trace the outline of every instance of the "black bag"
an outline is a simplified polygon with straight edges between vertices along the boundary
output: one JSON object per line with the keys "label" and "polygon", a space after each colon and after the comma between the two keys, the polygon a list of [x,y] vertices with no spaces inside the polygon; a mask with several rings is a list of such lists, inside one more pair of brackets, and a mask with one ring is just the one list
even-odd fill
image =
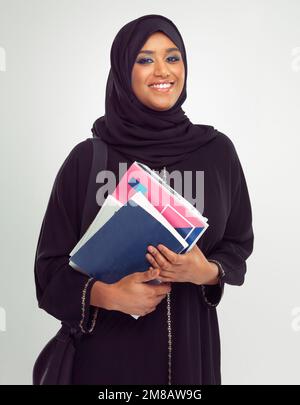
{"label": "black bag", "polygon": [[[35,362],[33,369],[33,385],[66,385],[71,384],[73,364],[75,352],[74,338],[79,340],[83,334],[79,327],[77,328],[69,327],[71,326],[62,321],[62,326],[55,336],[48,342],[39,355]],[[107,144],[99,138],[89,138],[93,144],[93,157],[85,201],[81,229],[81,236],[83,235],[95,214],[95,198],[97,189],[96,178],[97,173],[101,170],[105,170],[107,166]]]}

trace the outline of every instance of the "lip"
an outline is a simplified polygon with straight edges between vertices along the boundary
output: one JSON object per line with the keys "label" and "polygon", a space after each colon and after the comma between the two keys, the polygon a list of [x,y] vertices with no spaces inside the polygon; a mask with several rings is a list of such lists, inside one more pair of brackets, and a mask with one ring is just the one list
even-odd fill
{"label": "lip", "polygon": [[151,87],[151,85],[148,86],[150,89],[160,93],[168,93],[172,91],[176,82],[173,82],[169,88],[163,88]]}

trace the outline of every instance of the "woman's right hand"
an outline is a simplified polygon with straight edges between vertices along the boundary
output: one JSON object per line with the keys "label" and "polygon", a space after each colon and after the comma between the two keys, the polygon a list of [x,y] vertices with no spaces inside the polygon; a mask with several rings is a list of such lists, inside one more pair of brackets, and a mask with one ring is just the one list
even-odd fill
{"label": "woman's right hand", "polygon": [[113,284],[114,298],[116,305],[116,309],[122,312],[129,314],[143,316],[155,310],[157,305],[166,297],[167,293],[171,291],[171,283],[164,282],[158,285],[148,284],[144,282],[156,279],[159,275],[159,269],[152,270],[148,270],[144,272],[136,272],[124,277],[117,282]]}

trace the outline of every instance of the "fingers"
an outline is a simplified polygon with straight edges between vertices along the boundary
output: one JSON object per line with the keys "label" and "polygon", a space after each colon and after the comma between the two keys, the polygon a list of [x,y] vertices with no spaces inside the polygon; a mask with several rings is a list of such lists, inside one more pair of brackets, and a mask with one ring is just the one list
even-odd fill
{"label": "fingers", "polygon": [[169,285],[155,285],[151,286],[154,290],[156,295],[158,296],[160,295],[164,295],[170,292],[171,290],[171,286]]}
{"label": "fingers", "polygon": [[159,269],[153,269],[151,266],[147,271],[143,272],[138,272],[134,274],[134,275],[136,282],[145,282],[156,279],[159,275]]}
{"label": "fingers", "polygon": [[180,255],[179,255],[171,250],[165,246],[161,244],[160,243],[157,247],[159,251],[170,263],[174,264],[178,264],[178,262],[180,259]]}
{"label": "fingers", "polygon": [[146,256],[147,259],[154,269],[155,268],[159,268],[159,265],[153,256],[149,253],[147,253]]}
{"label": "fingers", "polygon": [[162,300],[166,298],[167,294],[165,293],[161,294],[159,294],[153,299],[152,297],[152,304],[150,308],[149,307],[147,311],[145,311],[144,315],[148,314],[156,310],[157,306],[158,305],[160,304]]}
{"label": "fingers", "polygon": [[173,277],[174,273],[172,272],[162,271],[160,268],[156,269],[151,266],[150,265],[149,270],[157,270],[158,272],[156,277],[155,278],[155,279],[160,281],[161,282],[165,284],[163,285],[167,285],[171,286],[171,282],[172,283],[175,281]]}
{"label": "fingers", "polygon": [[157,280],[158,280],[164,283],[170,282],[174,282],[174,279],[173,278],[161,275],[158,277],[157,276]]}
{"label": "fingers", "polygon": [[170,263],[163,255],[158,249],[152,246],[148,246],[148,250],[150,253],[151,254],[147,253],[146,256],[147,260],[150,262],[153,267],[158,267],[162,269],[167,271],[167,270],[170,265]]}
{"label": "fingers", "polygon": [[162,294],[164,295],[160,295],[158,296],[152,301],[154,306],[156,307],[158,307],[156,306],[160,304],[162,300],[166,298],[167,294]]}

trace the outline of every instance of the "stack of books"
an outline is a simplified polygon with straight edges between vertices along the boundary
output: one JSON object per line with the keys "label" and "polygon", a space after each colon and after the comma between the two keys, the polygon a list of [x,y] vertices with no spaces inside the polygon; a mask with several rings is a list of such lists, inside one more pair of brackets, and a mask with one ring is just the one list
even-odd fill
{"label": "stack of books", "polygon": [[[69,263],[74,269],[106,283],[114,283],[126,276],[135,272],[145,272],[151,265],[145,257],[148,245],[156,246],[161,243],[178,254],[184,254],[191,249],[209,226],[206,218],[188,201],[173,189],[154,171],[144,164],[135,161],[124,174],[113,193],[108,195],[95,218],[85,233],[70,253]],[[148,283],[160,283],[157,279]],[[136,319],[139,316],[133,315]]]}

